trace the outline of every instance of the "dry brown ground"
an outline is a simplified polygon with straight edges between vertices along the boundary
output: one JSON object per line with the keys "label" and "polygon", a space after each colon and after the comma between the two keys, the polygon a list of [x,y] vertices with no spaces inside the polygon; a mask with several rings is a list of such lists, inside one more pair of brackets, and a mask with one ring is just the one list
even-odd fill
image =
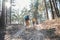
{"label": "dry brown ground", "polygon": [[48,20],[47,20],[41,24],[38,25],[40,25],[40,29],[48,29],[55,28],[56,29],[55,33],[58,35],[59,34],[60,36],[60,18],[56,18],[58,19]]}

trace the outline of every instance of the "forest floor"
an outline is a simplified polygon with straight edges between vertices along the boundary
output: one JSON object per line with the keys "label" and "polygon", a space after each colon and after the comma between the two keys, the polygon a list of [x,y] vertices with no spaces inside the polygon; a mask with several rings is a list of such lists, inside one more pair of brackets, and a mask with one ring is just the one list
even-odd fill
{"label": "forest floor", "polygon": [[60,18],[56,18],[58,19],[47,20],[41,24],[39,24],[41,28],[42,26],[42,29],[50,29],[54,28],[56,31],[54,32],[58,35],[59,34],[60,36]]}
{"label": "forest floor", "polygon": [[[18,28],[16,28],[17,27],[17,25],[14,26],[12,29],[9,28],[9,30],[8,30],[9,32],[7,32],[7,34],[5,35],[5,40],[60,40],[60,18],[57,19],[53,19],[53,20],[47,20],[45,22],[41,23],[41,24],[35,25],[35,27],[32,28],[25,29],[24,26],[21,26],[19,25]],[[16,27],[15,27],[16,26]],[[15,27],[15,28],[14,27]],[[10,33],[10,34],[9,34]]]}

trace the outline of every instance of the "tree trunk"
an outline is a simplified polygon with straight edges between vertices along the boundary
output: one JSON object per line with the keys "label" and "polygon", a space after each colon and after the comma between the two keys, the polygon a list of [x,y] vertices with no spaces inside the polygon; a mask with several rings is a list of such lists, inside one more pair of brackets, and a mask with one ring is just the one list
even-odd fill
{"label": "tree trunk", "polygon": [[54,9],[55,11],[54,10],[55,14],[54,12],[55,15],[53,16],[58,17],[59,17],[59,11],[57,5],[56,0],[52,0]]}
{"label": "tree trunk", "polygon": [[51,7],[52,17],[54,20],[54,13],[52,3],[52,1],[50,0],[49,1]]}
{"label": "tree trunk", "polygon": [[34,12],[34,17],[36,21],[35,22],[35,23],[39,22],[37,21],[38,17],[37,16],[38,12],[36,8]]}
{"label": "tree trunk", "polygon": [[5,31],[4,33],[5,29],[5,0],[2,0],[2,11],[0,19],[0,40],[4,40],[4,39]]}
{"label": "tree trunk", "polygon": [[56,6],[56,14],[59,18],[60,16],[59,11],[57,6],[58,6],[56,2],[58,0],[55,0]]}
{"label": "tree trunk", "polygon": [[38,19],[37,21],[38,17],[37,14],[38,16],[38,0],[37,0],[34,6],[36,8],[34,12],[34,18],[36,19],[36,23],[38,23]]}
{"label": "tree trunk", "polygon": [[44,0],[46,11],[47,20],[48,18],[49,20],[48,16],[48,12],[46,2],[46,0]]}

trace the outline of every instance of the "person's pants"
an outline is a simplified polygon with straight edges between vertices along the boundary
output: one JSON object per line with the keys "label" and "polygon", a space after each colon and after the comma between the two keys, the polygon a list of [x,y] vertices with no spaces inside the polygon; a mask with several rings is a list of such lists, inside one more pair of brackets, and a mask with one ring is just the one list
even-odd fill
{"label": "person's pants", "polygon": [[29,24],[29,20],[26,21],[26,26],[29,26],[30,22]]}

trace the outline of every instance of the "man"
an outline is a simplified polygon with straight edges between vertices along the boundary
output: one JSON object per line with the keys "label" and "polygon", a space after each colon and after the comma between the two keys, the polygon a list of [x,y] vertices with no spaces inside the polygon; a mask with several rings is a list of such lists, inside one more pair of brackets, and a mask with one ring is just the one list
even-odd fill
{"label": "man", "polygon": [[25,20],[26,26],[29,26],[30,25],[29,20],[29,15],[27,15],[26,17],[25,15]]}

